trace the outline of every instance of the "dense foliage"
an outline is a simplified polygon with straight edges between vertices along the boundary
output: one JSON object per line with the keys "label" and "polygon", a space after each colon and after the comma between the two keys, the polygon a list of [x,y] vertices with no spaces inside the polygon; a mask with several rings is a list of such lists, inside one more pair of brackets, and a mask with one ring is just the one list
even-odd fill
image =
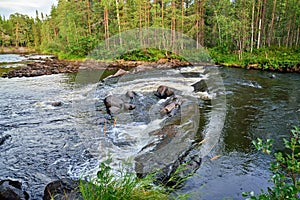
{"label": "dense foliage", "polygon": [[[181,32],[195,39],[200,45],[210,48],[214,48],[214,51],[223,54],[229,53],[235,54],[240,61],[250,53],[260,52],[260,49],[273,48],[278,48],[298,49],[300,44],[300,1],[296,0],[198,0],[125,0],[107,0],[103,1],[87,0],[58,0],[58,6],[53,6],[50,16],[37,15],[34,19],[18,13],[11,15],[8,20],[0,17],[0,43],[1,47],[10,46],[22,46],[33,47],[40,50],[60,54],[66,57],[84,57],[98,44],[110,37],[124,31],[136,28],[161,27]],[[137,38],[136,42],[143,42],[141,38]]]}

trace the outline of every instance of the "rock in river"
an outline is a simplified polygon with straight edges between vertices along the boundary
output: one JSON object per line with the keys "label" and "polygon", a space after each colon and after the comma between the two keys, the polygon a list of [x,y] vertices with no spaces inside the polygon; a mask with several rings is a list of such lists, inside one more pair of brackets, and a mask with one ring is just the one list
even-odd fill
{"label": "rock in river", "polygon": [[108,113],[112,115],[113,114],[115,114],[123,110],[131,110],[135,109],[136,106],[130,102],[134,99],[135,94],[136,96],[135,92],[129,91],[125,94],[127,95],[111,95],[107,96],[104,100],[104,103]]}
{"label": "rock in river", "polygon": [[173,95],[174,95],[174,91],[170,88],[166,86],[162,85],[160,86],[159,86],[157,90],[154,94],[161,99],[164,99]]}
{"label": "rock in river", "polygon": [[45,188],[43,200],[83,200],[83,198],[79,189],[79,181],[75,181],[70,179],[65,178],[49,183]]}
{"label": "rock in river", "polygon": [[0,137],[0,145],[4,144],[5,141],[11,137],[10,135],[6,135],[2,137]]}
{"label": "rock in river", "polygon": [[22,183],[21,183],[17,181],[9,180],[3,180],[1,181],[0,182],[0,199],[3,200],[28,200],[29,198],[29,197],[28,193],[22,190]]}
{"label": "rock in river", "polygon": [[148,134],[155,136],[160,139],[144,146],[135,158],[135,170],[138,175],[142,177],[150,173],[160,171],[157,175],[158,180],[164,183],[170,183],[170,179],[174,174],[174,173],[180,165],[184,165],[187,168],[180,173],[184,174],[191,173],[198,169],[202,160],[199,156],[190,154],[194,147],[194,139],[197,132],[199,114],[194,111],[198,109],[198,105],[185,100],[180,107],[181,110],[180,115],[175,115],[165,122],[161,129],[156,129]]}

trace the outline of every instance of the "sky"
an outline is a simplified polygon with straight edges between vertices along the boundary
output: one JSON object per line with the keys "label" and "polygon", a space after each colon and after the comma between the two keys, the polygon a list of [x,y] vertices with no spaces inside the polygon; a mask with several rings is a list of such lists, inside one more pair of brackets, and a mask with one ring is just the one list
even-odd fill
{"label": "sky", "polygon": [[17,12],[21,14],[25,14],[29,16],[34,18],[36,15],[36,10],[38,10],[40,15],[41,11],[42,12],[45,14],[50,14],[51,6],[53,5],[57,5],[57,0],[0,0],[0,14],[3,18],[4,15],[6,19],[8,19],[10,14],[13,14]]}

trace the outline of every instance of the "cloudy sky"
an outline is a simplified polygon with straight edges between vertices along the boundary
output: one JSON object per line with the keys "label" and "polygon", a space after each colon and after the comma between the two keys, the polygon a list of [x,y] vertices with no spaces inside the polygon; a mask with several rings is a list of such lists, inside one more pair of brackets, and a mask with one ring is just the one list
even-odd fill
{"label": "cloudy sky", "polygon": [[0,0],[0,14],[1,16],[5,16],[6,20],[8,18],[10,14],[13,14],[17,12],[22,14],[26,14],[31,17],[35,17],[36,15],[36,10],[38,10],[40,14],[42,12],[45,14],[49,14],[51,9],[52,4],[53,5],[57,5],[57,0]]}

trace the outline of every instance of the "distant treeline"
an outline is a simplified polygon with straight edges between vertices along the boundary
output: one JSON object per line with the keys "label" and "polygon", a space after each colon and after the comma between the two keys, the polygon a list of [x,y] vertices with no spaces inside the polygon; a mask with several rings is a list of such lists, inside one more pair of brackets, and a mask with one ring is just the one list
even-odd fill
{"label": "distant treeline", "polygon": [[[267,48],[300,48],[300,0],[294,0],[101,0],[59,0],[57,6],[53,6],[49,17],[37,14],[35,19],[18,13],[11,15],[8,20],[0,16],[0,45],[4,47],[11,46],[24,46],[47,52],[83,57],[98,44],[114,35],[127,30],[154,27],[165,28],[181,32],[195,39],[202,46],[216,49],[220,52],[238,53],[241,57],[243,52],[251,52],[256,49]],[[136,42],[141,42],[142,38],[137,38]]]}

